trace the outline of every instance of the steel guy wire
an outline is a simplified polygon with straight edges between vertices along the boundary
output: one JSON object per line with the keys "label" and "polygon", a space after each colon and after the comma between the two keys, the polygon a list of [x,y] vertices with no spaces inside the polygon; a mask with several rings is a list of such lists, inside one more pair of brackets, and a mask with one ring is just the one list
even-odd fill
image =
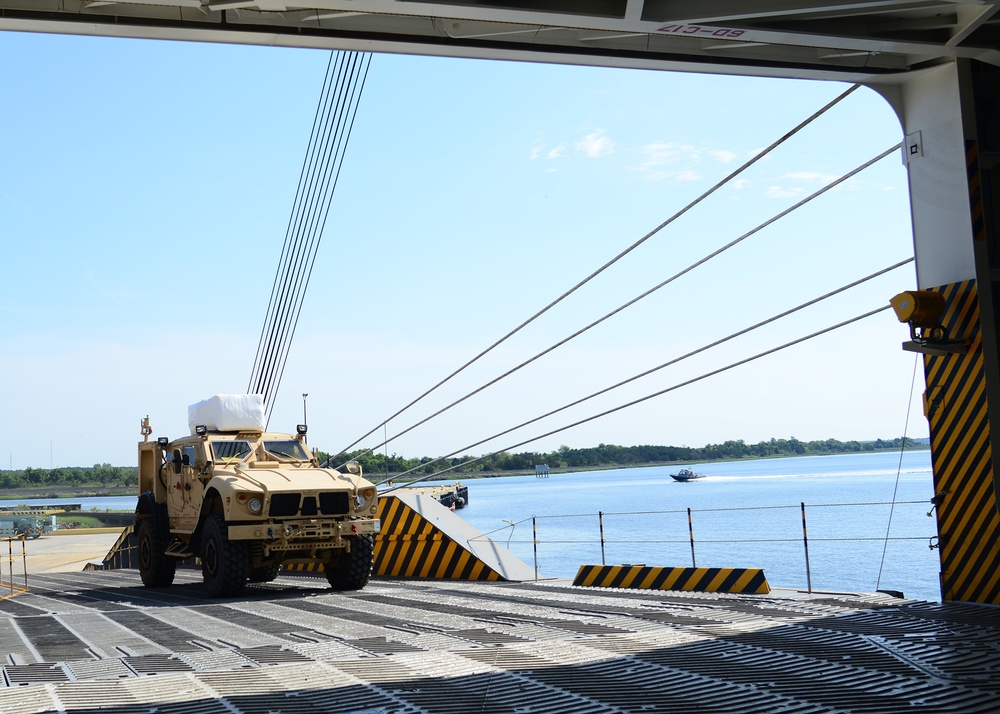
{"label": "steel guy wire", "polygon": [[279,286],[287,273],[287,260],[291,250],[300,215],[303,194],[306,189],[312,169],[316,143],[322,133],[331,84],[332,70],[335,59],[339,64],[343,58],[343,53],[331,52],[329,58],[321,94],[314,115],[313,123],[304,159],[302,165],[284,242],[279,260],[279,267],[276,271],[265,319],[265,325],[262,331],[252,372],[252,379],[247,391],[260,390],[263,366],[261,360],[270,353],[270,341],[265,348],[265,337],[269,336],[273,340],[273,324],[276,318],[276,301],[282,295]]}
{"label": "steel guy wire", "polygon": [[[301,290],[297,296],[291,323],[287,328],[288,334],[280,354],[278,370],[272,393],[276,395],[280,386],[294,334],[300,317],[306,289],[311,278],[319,245],[329,214],[329,210],[340,173],[347,145],[353,126],[361,94],[367,74],[367,63],[359,84],[356,74],[351,85],[351,95],[339,120],[346,124],[346,129],[338,133],[333,164],[326,163],[323,192],[319,212],[314,214],[314,220],[319,221],[313,225],[314,239],[310,246],[309,254],[303,269]],[[370,53],[363,56],[370,61]],[[351,113],[348,120],[347,112]]]}
{"label": "steel guy wire", "polygon": [[[473,464],[495,455],[568,430],[647,401],[654,398],[735,368],[861,320],[890,309],[892,305],[885,305],[836,324],[735,362],[626,403],[564,426],[466,461],[438,471],[403,485],[387,489],[382,493],[388,493],[410,485],[436,477],[464,466]],[[428,465],[425,463],[407,471],[397,474],[395,478],[406,475]],[[448,457],[441,457],[428,463],[434,463]]]}
{"label": "steel guy wire", "polygon": [[[329,127],[328,119],[332,87],[339,86],[345,58],[344,53],[331,53],[323,88],[316,112],[302,171],[286,233],[286,237],[272,293],[272,300],[268,308],[267,323],[265,327],[267,338],[261,350],[261,362],[256,372],[257,382],[254,390],[264,394],[266,403],[273,372],[275,342],[278,338],[279,321],[287,308],[288,293],[291,273],[296,266],[296,258],[300,255],[302,216],[308,204],[308,197],[312,191],[316,163],[321,152],[320,144],[325,141]],[[336,71],[332,72],[334,58],[338,61]]]}
{"label": "steel guy wire", "polygon": [[861,84],[854,84],[785,134],[739,167],[603,265],[509,332],[403,407],[377,425],[343,449],[338,453],[345,453],[390,421],[403,413],[520,331],[592,280],[703,201],[719,189],[759,161],[859,88]]}
{"label": "steel guy wire", "polygon": [[[913,261],[913,258],[909,258],[831,291],[720,339],[686,353],[645,371],[555,409],[464,447],[463,451],[471,449],[535,423],[621,387],[715,347],[829,298]],[[448,458],[460,452],[454,452],[443,458]]]}
{"label": "steel guy wire", "polygon": [[[272,317],[271,332],[262,376],[266,413],[269,417],[273,404],[275,376],[289,340],[289,317],[300,303],[304,289],[303,272],[318,243],[318,238],[310,228],[314,224],[317,190],[321,193],[327,190],[326,178],[329,174],[332,135],[341,136],[341,118],[347,98],[357,81],[354,71],[358,53],[350,53],[342,56],[335,82],[327,85],[336,88],[336,94],[327,94],[318,141],[312,142],[313,150],[308,158],[307,185],[297,208],[293,241],[286,264],[277,309]],[[331,121],[331,111],[336,111],[336,119]],[[349,73],[350,79],[344,80]]]}
{"label": "steel guy wire", "polygon": [[885,539],[876,582],[876,590],[878,590],[880,583],[885,560],[891,527],[896,497],[898,490],[904,450],[909,421],[912,405],[914,389],[916,381],[917,367],[920,360],[920,354],[914,354],[914,364],[904,424],[903,437],[903,443],[901,448],[892,498],[893,506],[890,510],[888,518]]}
{"label": "steel guy wire", "polygon": [[[263,351],[264,339],[267,328],[267,323],[277,292],[277,287],[280,271],[276,271],[272,286],[272,290],[265,316],[265,325],[260,337],[257,351],[251,373],[251,380],[248,386],[248,393],[252,393],[254,388],[254,380],[259,368],[259,364]],[[304,161],[300,170],[300,175],[293,201],[293,206],[297,205],[302,189],[304,177],[308,163]],[[318,103],[314,115],[313,123],[307,148],[307,157],[310,151],[320,114],[320,103]],[[279,265],[281,265],[288,247],[288,238],[293,220],[290,215],[289,224],[286,228],[286,236],[279,259]],[[331,52],[328,61],[324,82],[324,93],[335,53]]]}
{"label": "steel guy wire", "polygon": [[[408,433],[479,393],[562,346],[688,273],[704,264],[813,200],[829,191],[897,150],[901,144],[896,144],[772,217],[688,266],[661,282],[608,313],[512,368],[391,437],[390,441]],[[370,453],[388,442],[383,442],[372,447],[364,453]]]}
{"label": "steel guy wire", "polygon": [[266,414],[268,419],[279,387],[324,228],[370,64],[371,53],[337,53],[337,69],[333,72],[333,55],[327,70],[327,76],[314,123],[281,259],[281,265],[277,271],[249,391],[264,393]]}

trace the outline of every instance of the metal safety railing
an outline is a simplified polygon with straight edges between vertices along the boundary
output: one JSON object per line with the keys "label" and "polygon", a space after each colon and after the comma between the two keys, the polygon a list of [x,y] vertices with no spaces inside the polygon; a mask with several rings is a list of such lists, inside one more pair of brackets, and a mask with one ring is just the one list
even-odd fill
{"label": "metal safety railing", "polygon": [[[6,567],[0,566],[0,599],[7,599],[17,594],[28,591],[26,554],[25,547],[25,538],[23,534],[16,536],[3,538],[7,543],[8,549]],[[19,560],[22,567],[20,567],[23,585],[15,585],[14,564]],[[20,544],[20,554],[16,552],[15,542]]]}
{"label": "metal safety railing", "polygon": [[[594,513],[582,513],[551,515],[533,515],[518,521],[504,521],[506,525],[471,540],[487,540],[499,533],[509,530],[506,544],[531,545],[536,579],[539,577],[539,545],[600,545],[601,565],[607,565],[607,546],[612,545],[690,545],[691,567],[697,567],[696,545],[801,543],[808,592],[812,593],[812,569],[809,550],[810,543],[856,542],[925,541],[931,549],[935,548],[936,536],[917,535],[909,536],[871,535],[860,536],[810,537],[808,531],[806,502],[795,505],[761,506],[696,509],[691,508],[655,511],[598,511]],[[737,538],[695,538],[695,515],[761,511],[793,510],[801,513],[801,536]],[[686,537],[662,538],[607,538],[605,519],[611,517],[659,517],[679,514],[686,515],[687,529]],[[568,519],[596,519],[596,538],[572,538],[560,537],[544,539],[539,536],[539,522],[563,520]],[[898,501],[894,502],[870,502],[809,504],[810,509],[849,508],[922,504],[926,505],[928,501]],[[518,540],[513,538],[516,526],[531,523],[531,540]]]}

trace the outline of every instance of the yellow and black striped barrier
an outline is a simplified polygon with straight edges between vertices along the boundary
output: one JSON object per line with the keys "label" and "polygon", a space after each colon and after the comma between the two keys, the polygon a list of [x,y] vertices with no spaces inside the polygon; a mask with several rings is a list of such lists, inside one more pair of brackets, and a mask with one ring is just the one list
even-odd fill
{"label": "yellow and black striped barrier", "polygon": [[[398,578],[504,581],[525,581],[535,579],[536,575],[532,568],[482,534],[431,496],[403,490],[379,498],[380,533],[375,536],[373,575]],[[131,526],[124,531],[100,565],[95,564],[89,569],[110,569],[138,567],[137,561],[131,556],[135,546]],[[323,573],[322,563],[288,563],[282,566],[286,572]],[[186,563],[198,566],[197,558]]]}
{"label": "yellow and black striped barrier", "polygon": [[670,590],[743,594],[766,594],[771,591],[762,568],[752,568],[667,567],[638,565],[582,565],[573,582],[574,586],[654,590]]}
{"label": "yellow and black striped barrier", "polygon": [[522,581],[534,578],[534,571],[503,548],[496,545],[430,496],[401,490],[380,498],[379,516],[382,523],[381,533],[375,539],[374,575],[386,577],[468,580],[505,580]]}

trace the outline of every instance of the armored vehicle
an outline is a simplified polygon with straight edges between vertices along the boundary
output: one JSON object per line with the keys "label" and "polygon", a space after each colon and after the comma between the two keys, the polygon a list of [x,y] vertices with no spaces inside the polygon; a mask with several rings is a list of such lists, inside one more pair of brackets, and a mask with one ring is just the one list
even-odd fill
{"label": "armored vehicle", "polygon": [[142,440],[138,446],[139,495],[136,515],[140,578],[147,587],[168,587],[173,581],[177,563],[192,556],[200,557],[205,585],[211,596],[224,597],[239,594],[247,582],[273,581],[284,564],[321,564],[330,585],[339,591],[364,588],[373,567],[374,535],[380,531],[376,486],[363,478],[359,465],[352,463],[341,469],[321,468],[306,444],[306,427],[300,424],[295,435],[265,432],[262,399],[257,395],[219,395],[189,408],[189,424],[192,434],[172,441],[164,437],[152,441],[148,415],[142,422]]}

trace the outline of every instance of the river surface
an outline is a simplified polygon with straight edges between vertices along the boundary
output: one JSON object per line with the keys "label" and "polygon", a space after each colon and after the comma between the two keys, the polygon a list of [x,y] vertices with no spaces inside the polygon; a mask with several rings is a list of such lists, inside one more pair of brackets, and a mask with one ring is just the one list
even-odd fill
{"label": "river surface", "polygon": [[[935,520],[927,516],[933,494],[929,450],[900,453],[856,454],[697,464],[693,467],[707,478],[680,484],[669,477],[678,467],[650,467],[535,476],[514,476],[468,480],[470,505],[458,512],[464,519],[548,577],[573,577],[581,564],[641,563],[650,565],[689,566],[693,562],[687,509],[691,509],[695,564],[710,567],[762,567],[773,587],[807,588],[843,591],[900,590],[910,599],[940,600],[938,551],[927,547],[936,532]],[[72,499],[31,499],[32,504],[80,503],[85,510],[133,510],[134,496]],[[807,574],[801,504],[806,503],[809,570]],[[532,544],[532,517],[537,528],[537,560]],[[604,550],[602,559],[599,512],[603,514]]]}

